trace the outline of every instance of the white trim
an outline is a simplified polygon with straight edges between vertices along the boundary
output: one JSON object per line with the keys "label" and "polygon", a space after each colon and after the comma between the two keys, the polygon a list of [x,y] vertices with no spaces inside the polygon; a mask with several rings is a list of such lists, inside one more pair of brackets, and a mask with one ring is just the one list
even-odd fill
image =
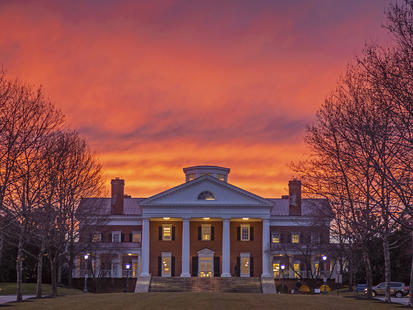
{"label": "white trim", "polygon": [[[122,242],[121,238],[122,240],[121,235],[121,231],[112,231],[111,235],[112,239],[112,243],[120,243]],[[114,236],[117,235],[119,236],[119,241],[115,241],[115,240]]]}
{"label": "white trim", "polygon": [[207,248],[205,248],[197,252],[198,256],[198,277],[201,277],[201,264],[203,259],[208,259],[208,263],[209,261],[211,264],[211,277],[214,277],[214,254],[215,252]]}

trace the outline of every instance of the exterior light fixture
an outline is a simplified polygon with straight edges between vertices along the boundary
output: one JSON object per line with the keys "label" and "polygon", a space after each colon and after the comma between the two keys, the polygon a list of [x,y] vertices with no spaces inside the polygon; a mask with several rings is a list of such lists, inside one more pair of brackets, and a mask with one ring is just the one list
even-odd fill
{"label": "exterior light fixture", "polygon": [[126,264],[126,269],[129,270],[131,266],[130,264]]}
{"label": "exterior light fixture", "polygon": [[285,265],[283,264],[279,267],[283,270],[285,269]]}
{"label": "exterior light fixture", "polygon": [[208,217],[204,217],[203,220],[210,220],[210,218]]}
{"label": "exterior light fixture", "polygon": [[250,219],[248,217],[244,217],[243,216],[242,220],[246,221]]}
{"label": "exterior light fixture", "polygon": [[85,260],[88,260],[89,256],[88,254],[85,254],[84,257]]}
{"label": "exterior light fixture", "polygon": [[128,253],[128,256],[132,256],[132,253]]}
{"label": "exterior light fixture", "polygon": [[323,255],[322,258],[323,261],[326,261],[327,260],[327,256],[325,255]]}
{"label": "exterior light fixture", "polygon": [[164,220],[169,220],[171,218],[169,217],[163,217]]}

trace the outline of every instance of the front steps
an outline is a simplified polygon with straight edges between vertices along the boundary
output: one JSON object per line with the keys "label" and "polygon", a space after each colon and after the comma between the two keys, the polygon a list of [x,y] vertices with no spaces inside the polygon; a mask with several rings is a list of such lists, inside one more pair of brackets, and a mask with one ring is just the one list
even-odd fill
{"label": "front steps", "polygon": [[152,277],[149,289],[150,292],[217,292],[240,293],[262,293],[260,278],[249,277],[247,278],[236,277],[232,278],[224,278],[218,277],[208,278],[190,277],[192,278],[170,277],[171,278],[163,277]]}

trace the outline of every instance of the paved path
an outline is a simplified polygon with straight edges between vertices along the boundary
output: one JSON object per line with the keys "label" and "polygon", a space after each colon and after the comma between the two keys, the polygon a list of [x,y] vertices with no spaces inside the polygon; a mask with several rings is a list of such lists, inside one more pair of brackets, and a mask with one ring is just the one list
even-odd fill
{"label": "paved path", "polygon": [[[8,303],[11,302],[15,302],[16,300],[16,295],[0,295],[0,304]],[[35,297],[35,295],[23,295],[23,300],[24,300]]]}
{"label": "paved path", "polygon": [[[391,297],[391,302],[394,303],[405,305],[407,306],[408,304],[408,298],[406,297],[401,298]],[[374,297],[379,300],[384,301],[385,298],[381,296],[379,297]]]}

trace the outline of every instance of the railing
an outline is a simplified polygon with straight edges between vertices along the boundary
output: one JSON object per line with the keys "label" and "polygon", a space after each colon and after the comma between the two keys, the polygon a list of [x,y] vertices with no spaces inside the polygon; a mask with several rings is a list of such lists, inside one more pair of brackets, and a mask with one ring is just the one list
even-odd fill
{"label": "railing", "polygon": [[97,243],[92,243],[92,247],[95,249],[137,249],[141,248],[141,243],[137,242],[95,242]]}

